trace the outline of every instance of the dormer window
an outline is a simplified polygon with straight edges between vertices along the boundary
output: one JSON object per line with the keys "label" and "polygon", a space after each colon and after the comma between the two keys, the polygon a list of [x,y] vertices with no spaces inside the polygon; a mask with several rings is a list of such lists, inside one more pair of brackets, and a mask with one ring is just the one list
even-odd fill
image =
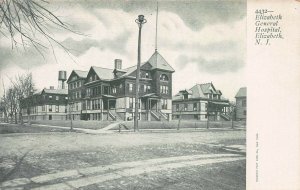
{"label": "dormer window", "polygon": [[184,94],[183,95],[184,100],[188,99],[188,94],[186,93]]}

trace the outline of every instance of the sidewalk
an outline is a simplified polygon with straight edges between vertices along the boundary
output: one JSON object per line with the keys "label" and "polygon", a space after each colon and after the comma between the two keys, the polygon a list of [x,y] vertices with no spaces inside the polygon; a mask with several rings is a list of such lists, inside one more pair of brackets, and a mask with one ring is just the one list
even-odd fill
{"label": "sidewalk", "polygon": [[18,178],[3,182],[0,187],[3,189],[20,188],[40,189],[76,189],[85,187],[90,185],[97,184],[126,177],[145,175],[148,173],[167,171],[171,171],[175,169],[190,168],[220,163],[233,162],[243,160],[245,160],[245,157],[237,154],[199,154],[195,155],[191,155],[171,157],[165,157],[146,160],[140,160],[128,162],[121,162],[108,165],[101,165],[89,167],[79,168],[68,170],[58,171],[54,173],[47,173],[29,178]]}
{"label": "sidewalk", "polygon": [[[108,130],[114,127],[120,123],[113,123],[109,125],[108,126],[101,129],[95,130],[91,129],[77,128],[73,128],[73,130],[89,134],[98,134],[107,133],[111,133],[114,131]],[[44,127],[42,126],[53,128],[65,129],[69,127],[56,126],[54,125],[35,124],[31,124],[31,126],[35,126]]]}

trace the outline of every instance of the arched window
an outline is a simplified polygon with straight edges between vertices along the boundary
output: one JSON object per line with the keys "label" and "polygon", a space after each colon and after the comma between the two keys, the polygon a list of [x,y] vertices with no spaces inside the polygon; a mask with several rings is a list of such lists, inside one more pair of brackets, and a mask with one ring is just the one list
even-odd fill
{"label": "arched window", "polygon": [[169,81],[168,76],[165,74],[161,74],[160,76],[160,80],[165,81]]}

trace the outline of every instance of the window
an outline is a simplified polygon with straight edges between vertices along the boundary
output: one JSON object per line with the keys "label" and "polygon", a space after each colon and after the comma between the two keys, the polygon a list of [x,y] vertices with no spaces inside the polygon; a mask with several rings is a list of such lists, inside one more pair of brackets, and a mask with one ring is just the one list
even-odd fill
{"label": "window", "polygon": [[185,100],[188,99],[188,94],[186,93],[182,95],[184,96],[183,97]]}
{"label": "window", "polygon": [[49,99],[50,100],[52,100],[52,96],[50,94]]}
{"label": "window", "polygon": [[98,109],[100,109],[100,99],[98,99],[97,104]]}
{"label": "window", "polygon": [[149,73],[147,72],[145,72],[145,78],[149,78]]}
{"label": "window", "polygon": [[92,102],[92,110],[96,109],[95,108],[95,100],[90,101]]}
{"label": "window", "polygon": [[246,100],[242,100],[242,107],[246,107]]}
{"label": "window", "polygon": [[167,109],[167,100],[165,99],[161,99],[161,105],[162,109]]}
{"label": "window", "polygon": [[129,92],[132,92],[133,90],[133,84],[131,83],[129,83]]}
{"label": "window", "polygon": [[209,104],[205,103],[205,111],[209,110],[208,109],[208,105]]}
{"label": "window", "polygon": [[55,111],[58,112],[59,112],[59,105],[56,105],[55,107]]}
{"label": "window", "polygon": [[68,100],[68,97],[65,97],[65,100]]}
{"label": "window", "polygon": [[116,87],[113,87],[112,89],[112,93],[116,94]]}
{"label": "window", "polygon": [[76,106],[76,111],[80,110],[79,109],[79,103],[77,101]]}
{"label": "window", "polygon": [[42,106],[42,111],[45,111],[45,105]]}
{"label": "window", "polygon": [[163,81],[168,81],[169,80],[167,75],[165,74],[161,74],[160,76],[160,80]]}
{"label": "window", "polygon": [[58,101],[59,100],[59,96],[56,96],[56,100]]}
{"label": "window", "polygon": [[189,104],[184,104],[184,111],[187,111],[188,105]]}
{"label": "window", "polygon": [[80,83],[81,82],[77,81],[77,87],[80,87]]}
{"label": "window", "polygon": [[124,87],[123,86],[121,83],[119,86],[120,89]]}
{"label": "window", "polygon": [[151,90],[151,86],[149,84],[147,87],[147,92],[149,93]]}
{"label": "window", "polygon": [[87,100],[86,106],[87,110],[90,110],[90,100]]}
{"label": "window", "polygon": [[176,104],[176,111],[179,111],[179,104]]}
{"label": "window", "polygon": [[86,96],[89,97],[90,96],[90,92],[91,92],[90,88],[87,88],[86,91]]}
{"label": "window", "polygon": [[197,111],[197,103],[194,103],[193,106],[193,110],[196,111]]}
{"label": "window", "polygon": [[129,98],[129,108],[133,108],[133,98]]}
{"label": "window", "polygon": [[52,112],[52,105],[49,105],[49,112]]}
{"label": "window", "polygon": [[109,86],[104,86],[103,89],[103,94],[109,94]]}
{"label": "window", "polygon": [[168,86],[166,86],[162,85],[161,87],[160,85],[160,92],[163,94],[168,94]]}

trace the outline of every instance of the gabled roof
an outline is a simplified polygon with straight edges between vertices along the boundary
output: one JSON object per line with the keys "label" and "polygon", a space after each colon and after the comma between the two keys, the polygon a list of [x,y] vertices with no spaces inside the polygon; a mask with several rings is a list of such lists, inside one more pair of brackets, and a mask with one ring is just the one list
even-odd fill
{"label": "gabled roof", "polygon": [[92,66],[91,69],[93,69],[99,78],[105,80],[109,80],[114,79],[113,69],[109,69],[100,67]]}
{"label": "gabled roof", "polygon": [[[208,97],[204,94],[210,93],[215,94],[222,95],[221,91],[220,90],[216,90],[212,83],[205,83],[203,84],[197,84],[193,86],[193,87],[188,90],[183,90],[181,91],[173,97],[173,100],[176,100],[181,99],[181,95],[185,92],[184,91],[188,92],[190,96],[189,98],[206,98]],[[221,99],[223,99],[222,97]]]}
{"label": "gabled roof", "polygon": [[87,77],[88,71],[74,70],[73,70],[68,78],[67,82],[69,82],[71,80],[71,76],[75,74],[76,75],[80,78],[84,78],[85,79]]}
{"label": "gabled roof", "polygon": [[88,73],[88,71],[74,70],[73,70],[78,76],[78,77],[82,78],[86,78]]}
{"label": "gabled roof", "polygon": [[217,91],[212,83],[206,83],[202,84],[196,84],[199,85],[201,89],[204,94],[209,93],[218,94]]}
{"label": "gabled roof", "polygon": [[242,97],[246,97],[247,95],[247,88],[245,87],[241,87],[243,88],[240,88],[235,97],[235,98]]}
{"label": "gabled roof", "polygon": [[[105,80],[110,80],[117,79],[128,76],[135,72],[137,68],[137,66],[135,65],[124,69],[111,69],[94,66],[92,66],[88,72],[84,71],[80,71],[74,70],[71,74],[74,72],[79,76],[81,76],[85,78],[87,78],[91,69],[95,72],[100,79]],[[147,64],[150,64],[149,66],[147,65],[147,67],[151,67],[151,70],[158,69],[173,72],[175,71],[166,61],[156,50],[147,62],[145,62],[141,63],[141,67]],[[115,78],[114,73],[117,73],[115,72],[119,72],[122,74],[117,77],[119,78]]]}
{"label": "gabled roof", "polygon": [[159,51],[155,51],[148,61],[152,66],[152,70],[155,69],[159,69],[168,71],[175,72],[175,71],[167,62],[158,52]]}
{"label": "gabled roof", "polygon": [[43,89],[42,93],[43,92],[49,94],[55,94],[68,95],[68,89]]}

